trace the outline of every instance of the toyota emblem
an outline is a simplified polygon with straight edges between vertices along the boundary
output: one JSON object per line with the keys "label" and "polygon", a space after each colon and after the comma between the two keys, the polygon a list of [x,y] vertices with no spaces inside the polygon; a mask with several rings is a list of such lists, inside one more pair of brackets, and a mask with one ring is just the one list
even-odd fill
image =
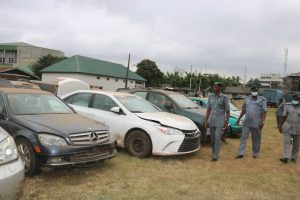
{"label": "toyota emblem", "polygon": [[98,135],[94,132],[92,132],[90,136],[92,142],[93,141],[97,141],[98,139]]}

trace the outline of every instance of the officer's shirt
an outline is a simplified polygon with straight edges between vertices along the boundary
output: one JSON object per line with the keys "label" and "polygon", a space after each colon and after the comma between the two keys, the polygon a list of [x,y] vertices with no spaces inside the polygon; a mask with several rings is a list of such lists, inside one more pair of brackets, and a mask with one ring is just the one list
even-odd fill
{"label": "officer's shirt", "polygon": [[225,113],[229,111],[230,111],[230,109],[228,101],[228,97],[223,94],[218,95],[214,94],[213,94],[208,97],[208,105],[207,109],[210,110],[211,110],[209,121],[209,125],[212,127],[224,127],[225,119]]}
{"label": "officer's shirt", "polygon": [[287,117],[285,122],[283,125],[283,132],[286,133],[296,135],[300,135],[300,105],[296,106],[290,103],[286,104],[282,115]]}
{"label": "officer's shirt", "polygon": [[243,105],[242,108],[246,113],[245,114],[245,119],[243,123],[243,126],[246,127],[259,128],[262,121],[262,113],[267,111],[267,106],[265,98],[258,96],[257,99],[253,99],[250,95],[250,97],[246,97]]}

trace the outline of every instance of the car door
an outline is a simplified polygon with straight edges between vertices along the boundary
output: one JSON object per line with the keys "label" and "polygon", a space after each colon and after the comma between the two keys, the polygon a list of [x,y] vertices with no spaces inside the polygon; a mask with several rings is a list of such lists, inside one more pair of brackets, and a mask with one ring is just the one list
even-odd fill
{"label": "car door", "polygon": [[124,130],[124,122],[126,118],[126,115],[122,113],[116,113],[111,111],[111,108],[115,107],[119,107],[119,105],[110,97],[104,94],[95,94],[95,95],[90,106],[91,111],[93,115],[92,114],[92,118],[103,123],[104,123],[109,126],[109,131],[116,137],[117,141],[124,140],[124,137],[126,130]]}
{"label": "car door", "polygon": [[4,101],[4,98],[0,92],[0,126],[4,129],[10,134],[14,137],[15,137],[15,133],[17,130],[17,129],[14,124],[14,123],[10,121],[8,117],[7,108]]}

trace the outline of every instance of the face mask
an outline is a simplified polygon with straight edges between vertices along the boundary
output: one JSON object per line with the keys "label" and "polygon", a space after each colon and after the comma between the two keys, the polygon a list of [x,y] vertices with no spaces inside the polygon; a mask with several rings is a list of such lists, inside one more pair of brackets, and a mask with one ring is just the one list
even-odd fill
{"label": "face mask", "polygon": [[296,100],[292,100],[292,104],[294,105],[298,105],[299,103],[300,102]]}
{"label": "face mask", "polygon": [[252,97],[253,96],[257,96],[258,94],[258,92],[251,92]]}

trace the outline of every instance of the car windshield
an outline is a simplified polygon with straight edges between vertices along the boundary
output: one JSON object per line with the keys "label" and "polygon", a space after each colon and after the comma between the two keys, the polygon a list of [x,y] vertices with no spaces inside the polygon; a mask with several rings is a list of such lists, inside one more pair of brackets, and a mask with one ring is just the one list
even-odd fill
{"label": "car windshield", "polygon": [[161,112],[160,110],[155,107],[149,102],[146,100],[142,98],[137,96],[119,95],[115,95],[115,96],[119,101],[122,104],[131,112],[136,113],[148,113]]}
{"label": "car windshield", "polygon": [[180,94],[169,94],[170,98],[177,103],[180,107],[188,109],[198,109],[199,107],[198,105],[191,100],[185,96]]}
{"label": "car windshield", "polygon": [[28,115],[49,114],[57,114],[59,113],[64,114],[73,113],[73,111],[63,102],[60,99],[53,95],[49,94],[8,94],[7,96],[9,104],[10,107],[13,113],[17,115]]}

